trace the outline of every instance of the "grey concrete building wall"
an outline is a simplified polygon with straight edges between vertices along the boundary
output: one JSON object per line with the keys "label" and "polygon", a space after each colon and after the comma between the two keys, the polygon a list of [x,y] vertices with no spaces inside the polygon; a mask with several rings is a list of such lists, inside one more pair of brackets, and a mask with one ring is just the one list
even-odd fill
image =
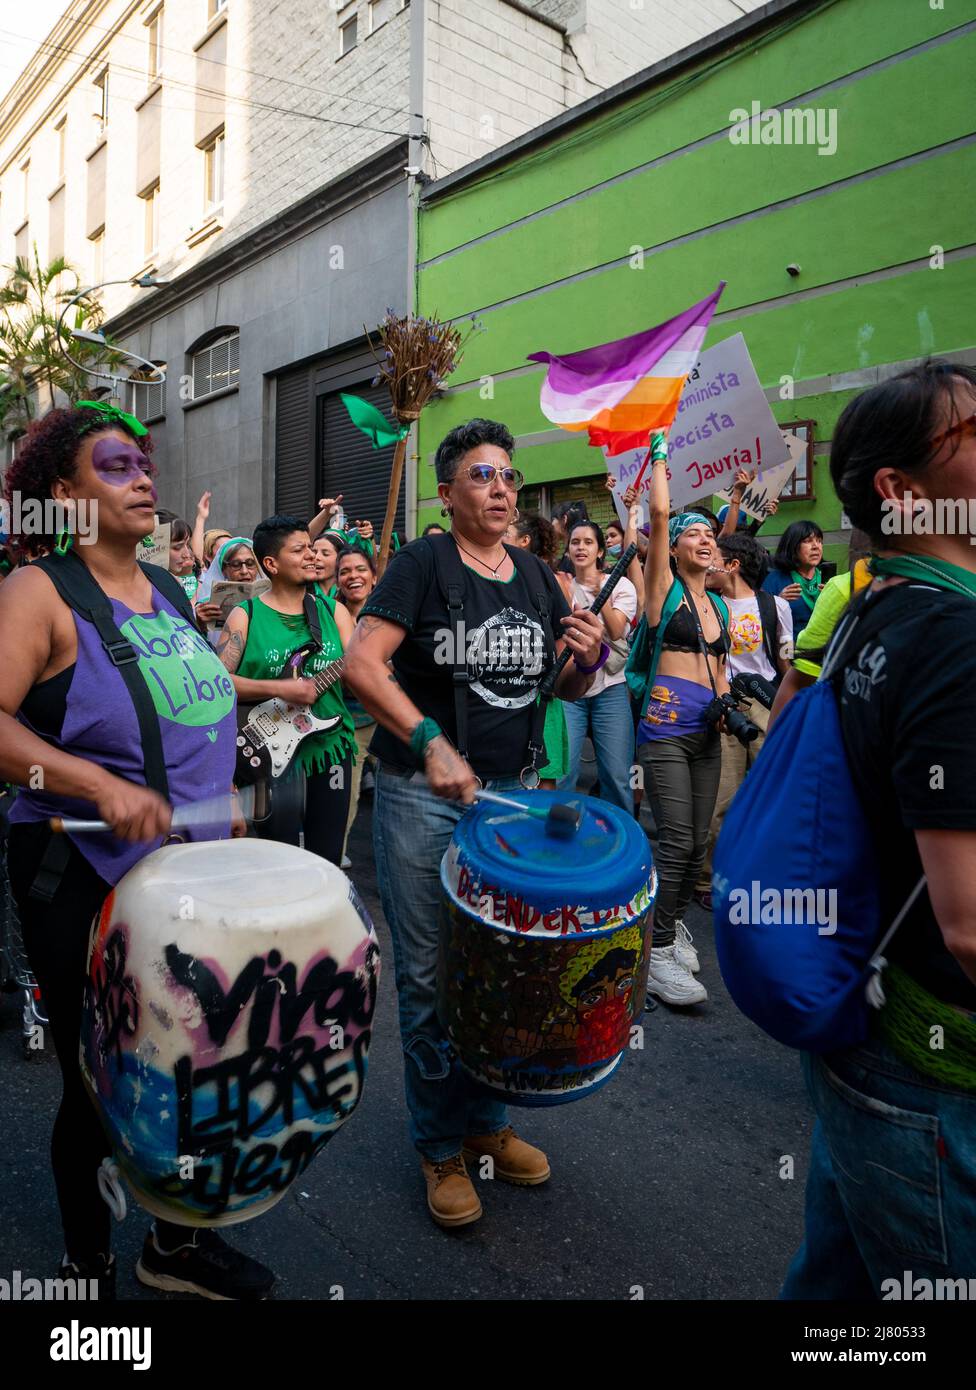
{"label": "grey concrete building wall", "polygon": [[[210,525],[247,531],[273,507],[275,376],[282,370],[361,347],[363,323],[376,324],[388,306],[406,309],[408,204],[402,172],[406,146],[396,145],[305,203],[306,225],[301,225],[302,204],[292,211],[293,229],[275,218],[167,289],[149,292],[112,327],[127,347],[168,365],[165,420],[152,423],[161,504],[192,520],[202,491],[213,490]],[[191,348],[217,330],[240,330],[240,378],[238,387],[197,401],[187,400]]]}

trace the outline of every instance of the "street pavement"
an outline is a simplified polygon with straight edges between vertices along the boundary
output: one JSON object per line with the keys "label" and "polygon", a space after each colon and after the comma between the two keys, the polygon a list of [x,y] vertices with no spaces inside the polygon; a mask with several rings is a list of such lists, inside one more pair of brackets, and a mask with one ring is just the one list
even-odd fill
{"label": "street pavement", "polygon": [[[695,906],[688,915],[710,997],[707,1005],[679,1011],[660,1006],[644,1014],[644,1049],[629,1051],[612,1082],[591,1098],[541,1111],[512,1110],[518,1132],[546,1149],[553,1170],[550,1182],[529,1190],[481,1180],[482,1220],[457,1232],[441,1232],[428,1217],[419,1166],[408,1138],[396,1017],[392,948],[378,897],[370,840],[371,797],[365,797],[350,840],[351,874],[375,921],[383,955],[383,972],[365,1093],[356,1113],[273,1210],[224,1233],[231,1241],[278,1271],[277,1299],[499,1300],[774,1299],[800,1235],[811,1121],[797,1057],[765,1037],[739,1014],[727,996],[716,965],[709,917]],[[51,1276],[62,1252],[55,1194],[48,1163],[50,1129],[59,1094],[58,1064],[50,1051],[22,1061],[18,1022],[10,997],[0,998],[0,1278]],[[149,1219],[131,1201],[128,1216],[115,1230],[120,1298],[179,1300],[141,1287],[132,1272]]]}

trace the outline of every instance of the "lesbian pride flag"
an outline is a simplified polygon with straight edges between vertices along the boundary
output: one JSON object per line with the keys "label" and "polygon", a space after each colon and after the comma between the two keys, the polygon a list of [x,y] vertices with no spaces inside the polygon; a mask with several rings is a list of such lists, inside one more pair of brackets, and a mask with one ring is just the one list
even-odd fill
{"label": "lesbian pride flag", "polygon": [[613,342],[562,357],[545,352],[531,353],[529,360],[548,364],[548,371],[541,389],[540,407],[547,419],[569,431],[588,431],[591,446],[605,447],[611,456],[648,444],[650,432],[667,429],[672,424],[686,379],[698,360],[707,329],[726,282],[721,282],[711,295],[668,321],[646,331]]}

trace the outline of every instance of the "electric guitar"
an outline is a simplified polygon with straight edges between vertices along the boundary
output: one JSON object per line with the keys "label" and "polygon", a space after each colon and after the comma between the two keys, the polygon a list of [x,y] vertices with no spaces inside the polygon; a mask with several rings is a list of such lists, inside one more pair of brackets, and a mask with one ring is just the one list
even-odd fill
{"label": "electric guitar", "polygon": [[[291,763],[301,742],[312,733],[332,731],[341,721],[340,715],[324,719],[313,714],[311,706],[289,702],[277,696],[257,705],[238,706],[237,764],[234,781],[239,788],[262,780],[279,778]],[[312,677],[317,699],[341,677],[343,662],[337,658]],[[289,657],[287,664],[297,676],[313,644],[306,644]]]}

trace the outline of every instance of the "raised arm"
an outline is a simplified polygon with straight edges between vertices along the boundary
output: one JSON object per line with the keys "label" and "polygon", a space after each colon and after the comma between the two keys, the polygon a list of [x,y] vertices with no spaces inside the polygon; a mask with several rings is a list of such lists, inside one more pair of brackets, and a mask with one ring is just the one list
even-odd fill
{"label": "raised arm", "polygon": [[[643,567],[638,548],[638,553],[631,562],[627,569],[626,576],[634,585],[637,596],[637,610],[639,614],[644,608],[644,580]],[[622,544],[624,552],[633,544],[638,544],[637,522],[642,512],[638,504],[629,505],[627,525],[624,532]]]}
{"label": "raised arm", "polygon": [[209,514],[212,494],[209,490],[203,493],[197,505],[196,516],[190,539],[191,550],[198,563],[202,565],[204,561],[204,535]]}
{"label": "raised arm", "polygon": [[660,621],[662,609],[673,580],[670,564],[670,552],[668,530],[670,511],[670,498],[667,473],[667,454],[663,436],[655,436],[651,464],[651,477],[648,495],[649,525],[649,544],[644,568],[645,614],[649,626],[655,628]]}
{"label": "raised arm", "polygon": [[313,543],[329,526],[333,513],[342,500],[342,493],[336,499],[324,498],[319,501],[319,512],[309,521],[308,530],[310,539]]}

